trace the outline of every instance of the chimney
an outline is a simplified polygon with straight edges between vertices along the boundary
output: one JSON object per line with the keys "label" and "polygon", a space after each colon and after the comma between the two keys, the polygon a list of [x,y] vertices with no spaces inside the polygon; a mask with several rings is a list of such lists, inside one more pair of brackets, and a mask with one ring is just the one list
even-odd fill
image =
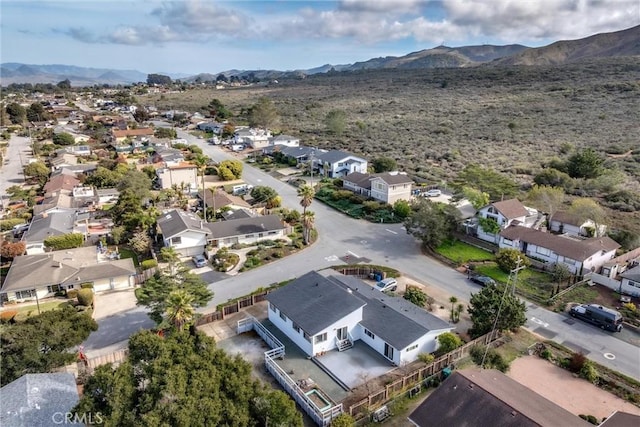
{"label": "chimney", "polygon": [[58,261],[56,266],[58,267],[56,268],[62,268],[62,263]]}

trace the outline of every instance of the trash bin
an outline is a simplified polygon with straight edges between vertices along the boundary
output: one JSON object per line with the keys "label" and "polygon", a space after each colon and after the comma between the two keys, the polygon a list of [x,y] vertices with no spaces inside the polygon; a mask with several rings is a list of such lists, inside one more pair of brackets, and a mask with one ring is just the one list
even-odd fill
{"label": "trash bin", "polygon": [[375,280],[378,281],[382,280],[382,275],[379,273],[375,273],[374,276]]}

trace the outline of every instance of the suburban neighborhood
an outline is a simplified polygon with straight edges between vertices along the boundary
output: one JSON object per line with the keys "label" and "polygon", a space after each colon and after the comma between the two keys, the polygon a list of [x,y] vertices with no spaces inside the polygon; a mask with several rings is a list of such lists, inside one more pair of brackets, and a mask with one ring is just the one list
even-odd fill
{"label": "suburban neighborhood", "polygon": [[[3,99],[1,217],[2,278],[0,292],[3,348],[2,425],[46,425],[56,413],[74,413],[84,425],[102,425],[108,408],[125,425],[127,409],[104,406],[100,376],[126,377],[126,369],[146,369],[152,383],[163,367],[139,357],[152,351],[168,357],[178,346],[205,364],[224,359],[224,372],[245,372],[238,380],[250,402],[267,402],[257,418],[282,417],[279,425],[458,425],[633,425],[639,420],[640,248],[616,237],[595,202],[566,195],[555,186],[532,184],[512,192],[500,172],[478,166],[463,169],[455,182],[424,181],[391,158],[310,145],[303,135],[289,135],[264,118],[276,110],[268,99],[255,99],[247,114],[232,121],[219,112],[224,106],[215,98],[210,112],[166,110],[132,101],[134,89],[99,88],[59,93],[19,92]],[[85,322],[75,333],[68,321],[48,321],[41,340],[70,335],[64,343],[21,343],[38,329],[39,317],[73,315]],[[588,304],[615,312],[621,320],[617,332],[606,332],[605,317],[571,318],[572,308]],[[569,384],[601,403],[561,402],[558,394]],[[147,83],[144,90],[168,94],[175,86]],[[204,414],[203,425],[225,424],[225,417]],[[198,377],[198,363],[179,361],[181,367]],[[534,380],[543,377],[555,386],[543,387]],[[130,386],[112,379],[114,390]],[[213,399],[203,385],[200,398]]]}

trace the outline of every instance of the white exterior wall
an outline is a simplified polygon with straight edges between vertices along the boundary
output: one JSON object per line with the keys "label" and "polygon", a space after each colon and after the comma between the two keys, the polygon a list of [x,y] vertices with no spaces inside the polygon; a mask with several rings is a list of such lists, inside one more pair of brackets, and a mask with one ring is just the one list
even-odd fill
{"label": "white exterior wall", "polygon": [[291,319],[288,318],[284,321],[280,316],[280,310],[276,308],[277,312],[272,309],[273,305],[269,302],[268,315],[269,320],[280,330],[286,335],[301,349],[309,356],[313,355],[311,343],[304,338],[302,329],[299,333],[293,329],[293,325]]}
{"label": "white exterior wall", "polygon": [[214,246],[218,248],[229,247],[237,243],[242,244],[253,244],[265,240],[272,240],[281,239],[286,237],[286,229],[282,229],[280,230],[274,230],[267,232],[251,234],[251,237],[245,237],[249,235],[237,236],[233,236],[216,239],[217,238],[209,238],[208,242],[217,242]]}
{"label": "white exterior wall", "polygon": [[411,200],[411,184],[409,183],[403,184],[389,185],[381,179],[373,179],[371,185],[371,196],[377,200],[390,204],[394,204],[397,200]]}
{"label": "white exterior wall", "polygon": [[584,273],[593,270],[594,271],[598,271],[598,269],[608,261],[609,261],[615,257],[616,250],[611,250],[613,251],[605,252],[604,254],[600,251],[593,255],[583,262],[584,269]]}
{"label": "white exterior wall", "polygon": [[278,145],[290,147],[298,147],[300,142],[299,139],[295,138],[293,139],[280,139],[276,141],[274,141],[272,145],[276,146]]}
{"label": "white exterior wall", "polygon": [[[443,333],[451,331],[454,328],[442,330],[432,331],[415,341],[400,352],[399,351],[400,356],[399,360],[401,364],[404,363],[410,363],[416,360],[419,354],[424,353],[431,353],[437,350],[438,346],[437,336]],[[416,345],[418,346],[414,349],[406,350],[411,348]]]}
{"label": "white exterior wall", "polygon": [[[319,353],[335,349],[337,346],[336,340],[337,336],[337,329],[347,326],[349,332],[355,341],[354,330],[359,329],[359,322],[362,321],[363,313],[363,309],[362,307],[332,324],[312,337],[312,353],[309,355],[315,355]],[[315,344],[315,336],[318,336],[324,333],[327,333],[327,339],[320,343]]]}
{"label": "white exterior wall", "polygon": [[582,227],[577,226],[569,224],[563,223],[561,221],[553,220],[549,222],[550,230],[556,232],[560,232],[562,227],[562,232],[565,233],[576,236],[583,235],[582,231]]}
{"label": "white exterior wall", "polygon": [[101,292],[119,289],[125,289],[133,286],[133,276],[120,276],[112,278],[97,280],[93,281],[93,286],[94,292]]}
{"label": "white exterior wall", "polygon": [[385,203],[389,203],[388,200],[388,195],[389,187],[387,183],[380,179],[376,178],[371,181],[371,194],[370,192],[371,197],[377,200]]}
{"label": "white exterior wall", "polygon": [[[364,330],[367,329],[363,326],[359,324],[359,338],[366,344],[374,350],[380,354],[384,356],[385,341],[378,336],[374,331],[369,331],[374,335],[374,339],[365,334]],[[400,360],[400,352],[394,348],[394,356],[397,360],[392,361],[397,364]]]}
{"label": "white exterior wall", "polygon": [[620,290],[616,289],[616,291],[622,291],[622,293],[634,296],[635,297],[640,297],[640,282],[633,281],[623,277]]}
{"label": "white exterior wall", "polygon": [[207,242],[205,233],[198,233],[194,231],[187,231],[173,237],[181,237],[181,243],[175,245],[170,239],[163,237],[164,245],[168,247],[174,247],[177,251],[186,256],[196,255],[203,253]]}
{"label": "white exterior wall", "polygon": [[174,183],[179,186],[183,183],[193,189],[198,189],[198,178],[197,169],[195,168],[182,168],[178,169],[166,168],[161,168],[156,171],[161,189],[170,189]]}

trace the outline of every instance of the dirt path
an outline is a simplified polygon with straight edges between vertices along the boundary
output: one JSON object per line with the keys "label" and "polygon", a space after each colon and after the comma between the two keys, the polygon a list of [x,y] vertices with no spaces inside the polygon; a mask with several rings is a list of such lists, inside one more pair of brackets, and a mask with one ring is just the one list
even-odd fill
{"label": "dirt path", "polygon": [[556,366],[551,363],[536,356],[525,356],[514,360],[507,375],[519,382],[537,393],[576,415],[585,414],[594,416],[600,420],[609,416],[617,410],[640,415],[640,408],[619,398],[612,394],[600,389],[580,378],[574,377],[571,373]]}

